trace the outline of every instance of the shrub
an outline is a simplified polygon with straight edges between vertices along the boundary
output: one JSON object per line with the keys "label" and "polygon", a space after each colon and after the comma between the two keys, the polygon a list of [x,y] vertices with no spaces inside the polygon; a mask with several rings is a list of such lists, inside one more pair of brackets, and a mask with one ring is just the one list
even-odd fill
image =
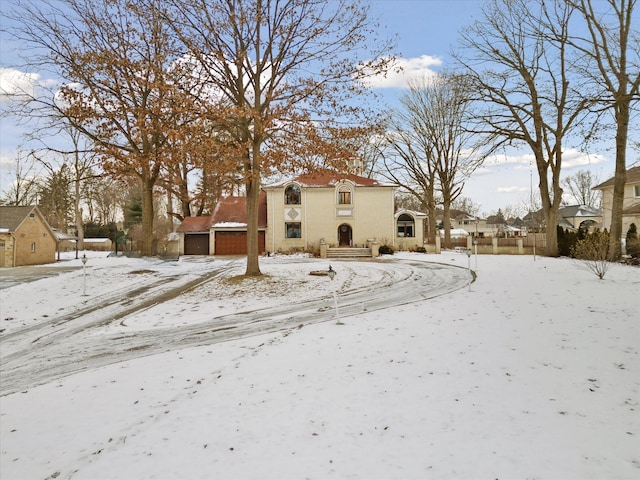
{"label": "shrub", "polygon": [[394,252],[394,251],[392,247],[386,244],[384,244],[379,247],[379,253],[382,254],[393,254]]}
{"label": "shrub", "polygon": [[575,245],[580,238],[577,233],[561,228],[563,227],[557,226],[558,252],[560,256],[573,256],[572,251]]}
{"label": "shrub", "polygon": [[571,255],[578,260],[600,279],[603,279],[606,273],[612,264],[609,260],[609,236],[607,232],[594,232],[587,235],[583,238],[577,241],[571,251]]}
{"label": "shrub", "polygon": [[425,247],[423,246],[420,246],[416,247],[415,251],[419,253],[427,253],[427,251]]}

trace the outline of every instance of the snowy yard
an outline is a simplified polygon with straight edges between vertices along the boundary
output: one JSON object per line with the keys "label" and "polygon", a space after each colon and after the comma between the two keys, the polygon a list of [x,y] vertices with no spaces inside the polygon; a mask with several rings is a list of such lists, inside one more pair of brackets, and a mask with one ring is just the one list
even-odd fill
{"label": "snowy yard", "polygon": [[[188,257],[176,262],[106,257],[90,251],[84,298],[82,269],[0,291],[0,381],[23,386],[16,392],[0,384],[0,474],[3,479],[429,479],[640,479],[640,268],[614,265],[602,281],[572,260],[524,256],[481,256],[470,260],[478,279],[468,287],[467,256],[449,252],[440,255],[400,254],[373,262],[332,262],[338,273],[335,281],[308,275],[311,270],[327,269],[327,260],[279,257],[260,259],[265,279],[242,281],[243,261]],[[119,310],[132,289],[148,292],[196,281],[207,273],[213,280],[160,303],[139,306],[132,314]],[[210,323],[227,318],[229,327],[266,324],[290,314],[274,332],[257,326],[241,338],[224,337],[182,348],[177,339],[201,337]],[[37,357],[42,342],[59,357],[82,358],[82,369],[67,375],[47,373],[47,359]],[[101,364],[99,360],[114,339],[124,355],[115,363]],[[346,307],[350,293],[371,290],[381,299],[389,292],[388,306],[363,295]],[[425,261],[461,268],[424,270],[410,266]],[[335,325],[332,291],[337,291],[342,325]],[[236,312],[254,312],[237,324]],[[33,352],[16,366],[16,359],[33,347]],[[79,259],[60,263],[81,266]],[[448,291],[445,282],[457,285],[455,291]],[[274,316],[259,318],[265,308]]]}

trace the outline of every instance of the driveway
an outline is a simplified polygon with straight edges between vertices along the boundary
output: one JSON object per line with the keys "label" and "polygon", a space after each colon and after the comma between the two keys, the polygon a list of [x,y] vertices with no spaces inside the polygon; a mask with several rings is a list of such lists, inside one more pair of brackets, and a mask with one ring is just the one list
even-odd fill
{"label": "driveway", "polygon": [[[115,323],[123,324],[129,316],[155,305],[160,305],[209,282],[215,281],[229,266],[225,263],[193,276],[149,277],[146,283],[141,280],[136,289],[124,295],[119,291],[103,294],[77,306],[74,311],[60,310],[49,316],[43,321],[8,332],[0,332],[3,347],[0,351],[0,396],[21,391],[76,373],[115,363],[174,350],[218,343],[268,333],[290,330],[305,325],[333,320],[334,316],[330,299],[323,297],[302,301],[284,299],[278,304],[260,309],[215,316],[204,322],[167,328],[153,328],[124,334],[106,331],[102,328]],[[361,313],[410,303],[434,297],[462,288],[468,284],[469,278],[467,269],[442,264],[406,261],[380,262],[376,267],[385,272],[376,283],[342,293],[340,297],[340,314],[342,318]],[[54,275],[65,272],[59,267],[35,267],[31,277],[24,273],[25,277],[35,280],[43,275]]]}
{"label": "driveway", "polygon": [[79,269],[80,267],[50,266],[44,265],[42,266],[23,266],[0,269],[0,289],[5,289],[17,284],[30,282],[45,278],[56,276],[71,271]]}

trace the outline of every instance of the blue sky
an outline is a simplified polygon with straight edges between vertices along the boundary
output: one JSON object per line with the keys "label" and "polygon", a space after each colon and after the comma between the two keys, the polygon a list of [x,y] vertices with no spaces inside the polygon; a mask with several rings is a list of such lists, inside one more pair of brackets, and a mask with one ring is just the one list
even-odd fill
{"label": "blue sky", "polygon": [[[449,52],[457,40],[459,29],[481,17],[482,0],[370,0],[373,14],[379,18],[382,29],[390,35],[397,35],[399,53],[406,72],[418,76],[452,66]],[[467,197],[480,206],[480,213],[493,213],[499,208],[522,206],[530,198],[531,188],[537,189],[537,173],[532,165],[530,152],[523,148],[519,151],[511,151],[491,159],[466,182],[462,196]],[[604,144],[599,151],[591,151],[588,155],[574,150],[567,151],[563,165],[564,175],[570,175],[579,169],[588,168],[603,181],[612,176],[614,168],[612,145]],[[25,126],[16,126],[15,120],[0,117],[0,190],[6,190],[7,175],[15,158],[15,151],[21,143],[20,132],[24,131]],[[0,69],[20,65],[20,59],[16,55],[16,48],[0,32]],[[406,78],[393,78],[379,88],[388,103],[394,105],[404,90],[397,85],[406,84]],[[0,89],[5,87],[7,70],[0,70]],[[638,152],[628,151],[628,164],[638,160]],[[46,80],[44,73],[38,80]]]}
{"label": "blue sky", "polygon": [[[373,9],[390,32],[396,32],[398,36],[398,50],[404,60],[410,65],[424,64],[425,56],[438,61],[431,64],[428,69],[438,71],[453,66],[450,54],[458,39],[458,32],[465,26],[482,17],[482,0],[371,0]],[[521,208],[531,199],[531,186],[537,196],[538,177],[532,154],[524,148],[499,154],[489,160],[466,182],[462,196],[467,197],[480,206],[480,213],[491,213],[508,206]],[[613,141],[586,154],[574,149],[567,149],[563,159],[563,175],[573,175],[577,170],[588,169],[603,181],[613,175],[614,169]],[[392,103],[405,92],[400,89],[385,89],[384,95]],[[638,161],[639,154],[628,149],[627,164]],[[630,132],[632,139],[635,132]],[[421,57],[423,62],[417,62]]]}

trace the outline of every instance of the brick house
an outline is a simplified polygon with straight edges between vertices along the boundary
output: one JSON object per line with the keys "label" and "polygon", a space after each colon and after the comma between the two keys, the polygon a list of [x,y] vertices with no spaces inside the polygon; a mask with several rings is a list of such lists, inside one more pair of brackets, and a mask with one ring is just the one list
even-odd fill
{"label": "brick house", "polygon": [[55,262],[57,243],[56,235],[40,211],[37,206],[0,206],[0,267],[11,267],[51,263]]}

